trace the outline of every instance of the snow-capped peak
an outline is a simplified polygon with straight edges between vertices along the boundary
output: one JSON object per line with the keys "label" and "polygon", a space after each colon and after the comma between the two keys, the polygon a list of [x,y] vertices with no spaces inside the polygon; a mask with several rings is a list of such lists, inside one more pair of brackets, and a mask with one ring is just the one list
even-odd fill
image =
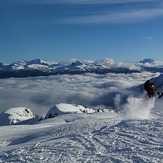
{"label": "snow-capped peak", "polygon": [[138,62],[141,63],[145,64],[146,63],[151,63],[149,64],[155,63],[155,60],[150,58],[146,58],[148,59],[145,59]]}
{"label": "snow-capped peak", "polygon": [[59,63],[51,61],[47,61],[40,59],[36,59],[34,60],[28,61],[27,63],[28,65],[35,64],[49,65],[54,65]]}
{"label": "snow-capped peak", "polygon": [[157,72],[163,72],[163,62],[159,62],[152,59],[145,59],[137,63],[133,63],[117,62],[112,59],[108,58],[103,59],[94,61],[85,61],[87,60],[82,61],[75,59],[73,59],[62,62],[44,61],[46,60],[37,59],[29,61],[20,61],[7,65],[0,64],[0,78],[13,77],[23,77],[34,76],[32,77],[39,76],[55,75],[60,74],[71,74],[92,73],[102,74],[111,73],[133,73],[142,71]]}

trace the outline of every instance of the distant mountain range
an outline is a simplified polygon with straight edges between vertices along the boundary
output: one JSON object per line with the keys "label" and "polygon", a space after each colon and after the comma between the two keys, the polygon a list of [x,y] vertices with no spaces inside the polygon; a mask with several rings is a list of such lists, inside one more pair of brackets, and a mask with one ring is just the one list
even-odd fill
{"label": "distant mountain range", "polygon": [[106,58],[107,59],[103,59],[94,61],[86,60],[82,61],[74,59],[68,61],[60,62],[47,61],[39,59],[37,59],[29,61],[18,61],[11,64],[8,64],[0,63],[0,78],[17,77],[25,77],[32,76],[30,77],[41,76],[55,75],[62,74],[73,74],[94,73],[100,74],[113,73],[133,73],[145,71],[154,72],[158,72],[162,73],[163,71],[163,62],[159,62],[152,59],[145,59],[139,62],[135,63],[116,62],[112,59]]}

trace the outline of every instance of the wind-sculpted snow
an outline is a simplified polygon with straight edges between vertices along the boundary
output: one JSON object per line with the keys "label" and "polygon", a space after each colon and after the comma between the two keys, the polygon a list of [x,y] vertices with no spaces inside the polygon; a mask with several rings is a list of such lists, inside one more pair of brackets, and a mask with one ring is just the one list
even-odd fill
{"label": "wind-sculpted snow", "polygon": [[59,104],[58,104],[51,108],[45,116],[45,119],[49,118],[53,118],[60,115],[74,113],[94,113],[96,112],[95,109],[87,108],[81,105],[71,104],[61,103]]}
{"label": "wind-sculpted snow", "polygon": [[163,120],[162,115],[154,114],[154,118],[146,120],[124,120],[118,113],[112,112],[107,113],[81,114],[71,114],[59,116],[58,117],[42,121],[40,124],[29,126],[19,126],[3,127],[0,129],[6,132],[1,131],[0,140],[0,162],[41,162],[56,163],[60,162],[65,163],[69,162],[73,163],[80,162],[153,162],[158,163],[162,161],[163,157],[163,136],[162,132],[163,124]]}
{"label": "wind-sculpted snow", "polygon": [[22,121],[33,118],[35,117],[34,113],[28,108],[24,107],[18,107],[14,108],[11,108],[0,114],[0,126],[7,125],[15,124]]}

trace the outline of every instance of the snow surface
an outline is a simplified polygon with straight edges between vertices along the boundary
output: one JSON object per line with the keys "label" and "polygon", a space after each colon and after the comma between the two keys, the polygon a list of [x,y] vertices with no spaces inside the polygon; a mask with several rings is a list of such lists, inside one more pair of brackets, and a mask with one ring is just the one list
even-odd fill
{"label": "snow surface", "polygon": [[[142,99],[137,99],[131,97],[125,107],[126,112],[119,112],[104,110],[104,112],[95,112],[91,109],[90,113],[80,113],[78,110],[86,108],[82,106],[62,103],[57,105],[51,109],[50,109],[48,113],[54,113],[54,110],[59,113],[64,113],[54,118],[41,120],[31,126],[27,122],[22,125],[0,126],[0,162],[25,162],[29,163],[34,162],[43,162],[56,163],[63,162],[67,163],[86,162],[136,162],[161,162],[163,159],[163,133],[162,135],[163,122],[162,113],[151,113],[155,99],[148,100],[144,101],[143,111],[139,106],[143,104]],[[127,113],[131,107],[132,109],[129,114]],[[151,114],[150,118],[146,115]],[[133,115],[135,115],[135,119]]]}

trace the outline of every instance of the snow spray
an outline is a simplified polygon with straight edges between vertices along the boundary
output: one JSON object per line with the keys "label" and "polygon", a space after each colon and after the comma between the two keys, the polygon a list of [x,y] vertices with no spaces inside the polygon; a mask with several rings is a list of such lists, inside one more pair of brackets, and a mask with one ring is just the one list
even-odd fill
{"label": "snow spray", "polygon": [[123,109],[125,118],[130,119],[148,119],[150,118],[150,114],[153,107],[154,109],[155,98],[144,99],[140,98],[130,97],[127,99],[127,104],[126,104],[123,106],[124,110]]}
{"label": "snow spray", "polygon": [[116,94],[115,98],[114,96],[114,101],[116,109],[116,110],[120,107],[121,99],[121,95],[120,94]]}

